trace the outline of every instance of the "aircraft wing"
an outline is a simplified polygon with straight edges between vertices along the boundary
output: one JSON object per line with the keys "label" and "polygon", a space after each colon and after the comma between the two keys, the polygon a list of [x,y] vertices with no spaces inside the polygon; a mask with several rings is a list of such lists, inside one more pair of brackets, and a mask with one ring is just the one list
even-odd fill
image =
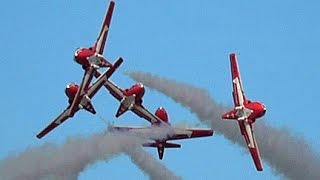
{"label": "aircraft wing", "polygon": [[237,121],[239,122],[240,130],[245,139],[247,145],[249,150],[252,157],[257,170],[260,171],[264,170],[263,169],[262,163],[258,146],[257,145],[256,141],[252,127],[253,124],[249,124],[246,119],[242,121]]}
{"label": "aircraft wing", "polygon": [[243,105],[246,101],[246,99],[244,95],[244,92],[242,84],[241,79],[239,68],[236,55],[237,54],[234,53],[230,54],[231,72],[232,77],[233,91],[233,95],[234,103],[235,107],[239,106],[243,106]]}
{"label": "aircraft wing", "polygon": [[94,72],[94,68],[93,67],[89,67],[85,72],[81,83],[72,102],[70,107],[68,111],[68,115],[69,117],[73,117],[76,111],[79,110],[79,105],[82,99],[83,95],[85,95],[86,94],[90,83],[93,77]]}
{"label": "aircraft wing", "polygon": [[115,84],[111,81],[110,80],[106,80],[105,84],[104,85],[109,91],[111,95],[115,97],[118,101],[121,101],[125,96],[122,89],[120,88]]}
{"label": "aircraft wing", "polygon": [[104,84],[108,79],[122,63],[123,61],[124,60],[120,57],[106,72],[102,74],[99,71],[95,72],[95,74],[99,74],[96,81],[94,82],[88,91],[87,94],[91,99],[96,93]]}
{"label": "aircraft wing", "polygon": [[[155,123],[162,122],[161,119],[156,116],[143,107],[142,105],[138,104],[134,104],[132,111],[140,117],[141,117],[153,124]],[[105,84],[104,84],[105,86],[109,91],[111,95],[115,97],[118,101],[120,101],[125,97],[123,93],[123,90],[116,85],[111,81],[110,80],[106,80]],[[97,70],[96,76],[98,76],[100,74]]]}
{"label": "aircraft wing", "polygon": [[159,159],[163,159],[164,149],[167,148],[179,148],[182,146],[179,144],[172,143],[166,141],[170,140],[174,140],[192,138],[210,136],[214,135],[213,134],[213,130],[205,129],[185,129],[169,127],[155,125],[155,126],[144,127],[122,126],[113,126],[109,127],[110,132],[111,131],[128,132],[134,133],[134,134],[143,138],[150,139],[147,141],[151,141],[152,142],[143,143],[144,148],[145,147],[154,147],[158,149],[158,153]]}
{"label": "aircraft wing", "polygon": [[214,132],[212,129],[191,129],[185,128],[187,129],[179,128],[173,128],[173,133],[168,136],[167,140],[174,140],[185,139],[194,138],[205,137],[212,136]]}
{"label": "aircraft wing", "polygon": [[94,48],[95,48],[95,52],[101,55],[103,54],[104,49],[107,38],[108,33],[111,21],[114,8],[115,4],[116,3],[112,0],[111,0],[109,6],[107,13],[106,12],[105,18],[103,22],[103,24],[101,28],[100,33]]}
{"label": "aircraft wing", "polygon": [[214,132],[212,129],[187,129],[171,127],[159,126],[136,127],[132,126],[113,126],[109,128],[111,129],[109,130],[114,130],[122,132],[130,132],[139,134],[140,133],[143,135],[147,134],[150,137],[146,137],[153,140],[163,140],[161,141],[185,139],[203,137],[212,136]]}
{"label": "aircraft wing", "polygon": [[70,106],[65,110],[63,111],[65,112],[63,112],[53,121],[44,129],[39,133],[36,137],[40,139],[46,135],[48,133],[58,126],[70,117],[69,115],[68,117],[68,112],[70,108]]}
{"label": "aircraft wing", "polygon": [[151,123],[152,124],[158,123],[162,123],[162,120],[154,114],[149,111],[146,109],[141,105],[139,105],[135,104],[132,110],[132,111],[140,117],[145,119]]}

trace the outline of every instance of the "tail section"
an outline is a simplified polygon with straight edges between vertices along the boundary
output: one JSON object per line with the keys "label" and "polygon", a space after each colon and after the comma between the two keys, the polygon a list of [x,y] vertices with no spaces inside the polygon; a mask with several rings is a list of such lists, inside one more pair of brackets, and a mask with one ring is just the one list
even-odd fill
{"label": "tail section", "polygon": [[117,117],[117,118],[123,114],[127,111],[132,109],[135,103],[135,94],[132,95],[127,97],[125,97],[121,100],[120,105],[115,116]]}
{"label": "tail section", "polygon": [[85,110],[93,114],[96,114],[96,112],[90,100],[85,108],[84,106],[84,108]]}
{"label": "tail section", "polygon": [[237,120],[238,119],[237,110],[235,109],[232,110],[226,113],[221,116],[222,119],[226,119]]}
{"label": "tail section", "polygon": [[153,147],[157,148],[159,159],[162,160],[163,158],[165,148],[181,148],[181,146],[182,145],[173,143],[161,142],[155,142],[153,143],[147,143],[142,145],[145,147]]}

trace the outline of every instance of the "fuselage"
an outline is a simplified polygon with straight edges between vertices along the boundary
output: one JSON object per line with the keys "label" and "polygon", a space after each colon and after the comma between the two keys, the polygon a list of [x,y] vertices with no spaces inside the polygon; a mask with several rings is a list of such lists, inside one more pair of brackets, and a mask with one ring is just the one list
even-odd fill
{"label": "fuselage", "polygon": [[129,96],[135,95],[135,102],[136,104],[140,104],[142,103],[142,99],[145,93],[145,89],[143,85],[144,84],[138,83],[127,89],[123,90],[123,94],[128,97]]}
{"label": "fuselage", "polygon": [[72,102],[76,94],[79,87],[77,84],[73,83],[69,83],[66,87],[65,89],[65,93],[66,95],[69,99],[69,103]]}
{"label": "fuselage", "polygon": [[266,112],[266,108],[264,104],[260,102],[251,102],[249,101],[242,106],[244,107],[237,107],[230,111],[222,115],[222,118],[225,119],[237,119],[243,116],[246,116],[247,119],[251,120],[255,121],[254,120],[263,116]]}
{"label": "fuselage", "polygon": [[90,57],[94,55],[95,53],[92,48],[79,48],[75,51],[74,56],[74,58],[75,62],[76,62],[81,65],[85,67],[88,67],[90,65],[88,59]]}
{"label": "fuselage", "polygon": [[260,102],[252,102],[250,103],[249,103],[243,106],[247,107],[246,108],[251,110],[252,112],[248,118],[251,119],[256,119],[262,117],[266,112],[266,108],[264,104]]}

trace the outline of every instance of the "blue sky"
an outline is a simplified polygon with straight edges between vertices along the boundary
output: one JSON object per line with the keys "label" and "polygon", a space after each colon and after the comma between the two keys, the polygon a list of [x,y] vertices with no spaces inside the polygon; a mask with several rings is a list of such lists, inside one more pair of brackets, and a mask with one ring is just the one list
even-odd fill
{"label": "blue sky", "polygon": [[[244,86],[247,95],[250,99],[263,101],[269,109],[264,120],[277,127],[286,126],[299,136],[303,136],[313,146],[316,151],[320,151],[318,120],[320,68],[318,53],[320,45],[320,25],[318,21],[320,2],[314,1],[280,1],[272,0],[265,2],[227,0],[223,1],[171,1],[167,0],[157,1],[143,0],[131,1],[117,0],[109,34],[105,56],[112,61],[121,55],[125,61],[111,79],[121,87],[130,87],[134,82],[122,73],[129,70],[140,70],[185,82],[207,89],[216,100],[227,105],[232,104],[228,53],[237,52]],[[0,158],[2,159],[13,153],[21,152],[28,147],[38,146],[46,142],[63,143],[66,137],[79,134],[89,135],[103,130],[107,125],[97,117],[82,111],[40,141],[34,136],[67,106],[67,99],[63,91],[68,82],[80,82],[83,74],[82,68],[71,59],[77,47],[91,45],[96,39],[109,1],[102,0],[86,1],[50,1],[46,0],[24,1],[11,0],[3,2],[0,8],[0,46],[2,71],[0,71],[2,87],[0,91],[2,103],[0,110],[2,123],[0,134],[2,145],[0,149]],[[262,179],[279,179],[266,164],[263,172],[256,172],[246,150],[241,149],[220,136],[215,136],[210,138],[181,141],[183,148],[176,150],[166,150],[163,162],[170,170],[186,179]],[[119,156],[108,162],[101,162],[89,167],[78,179],[103,179],[107,178],[122,179],[129,177],[133,179],[149,179],[125,156]],[[145,106],[154,112],[158,106],[164,106],[169,113],[171,123],[187,122],[191,125],[195,125],[199,122],[193,114],[168,98],[154,91],[147,91],[144,100]],[[109,121],[121,125],[147,125],[148,123],[130,113],[116,120],[114,116],[118,103],[105,90],[101,90],[93,100],[94,105],[99,114]],[[156,149],[149,150],[156,157]]]}

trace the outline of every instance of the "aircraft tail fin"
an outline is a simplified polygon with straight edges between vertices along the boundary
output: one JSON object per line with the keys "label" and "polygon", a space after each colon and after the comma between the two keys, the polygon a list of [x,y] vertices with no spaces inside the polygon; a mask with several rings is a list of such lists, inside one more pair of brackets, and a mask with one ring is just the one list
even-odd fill
{"label": "aircraft tail fin", "polygon": [[221,116],[222,119],[226,119],[237,120],[238,116],[237,114],[237,110],[235,109],[232,110],[226,113]]}
{"label": "aircraft tail fin", "polygon": [[82,102],[79,104],[79,108],[82,108],[89,112],[93,114],[96,114],[96,112],[93,106],[93,104],[92,104],[90,99],[88,97],[88,99],[85,97],[83,98],[88,100],[84,102]]}
{"label": "aircraft tail fin", "polygon": [[118,118],[119,117],[127,111],[128,111],[128,108],[124,107],[121,103],[116,113],[115,117]]}
{"label": "aircraft tail fin", "polygon": [[120,105],[115,116],[117,117],[117,118],[123,114],[127,111],[132,109],[135,103],[135,94],[132,95],[127,97],[124,97],[121,101]]}
{"label": "aircraft tail fin", "polygon": [[157,148],[158,152],[159,159],[162,160],[163,158],[165,148],[181,148],[181,146],[182,145],[173,143],[161,142],[156,142],[152,143],[147,143],[142,145],[145,147],[153,147]]}

